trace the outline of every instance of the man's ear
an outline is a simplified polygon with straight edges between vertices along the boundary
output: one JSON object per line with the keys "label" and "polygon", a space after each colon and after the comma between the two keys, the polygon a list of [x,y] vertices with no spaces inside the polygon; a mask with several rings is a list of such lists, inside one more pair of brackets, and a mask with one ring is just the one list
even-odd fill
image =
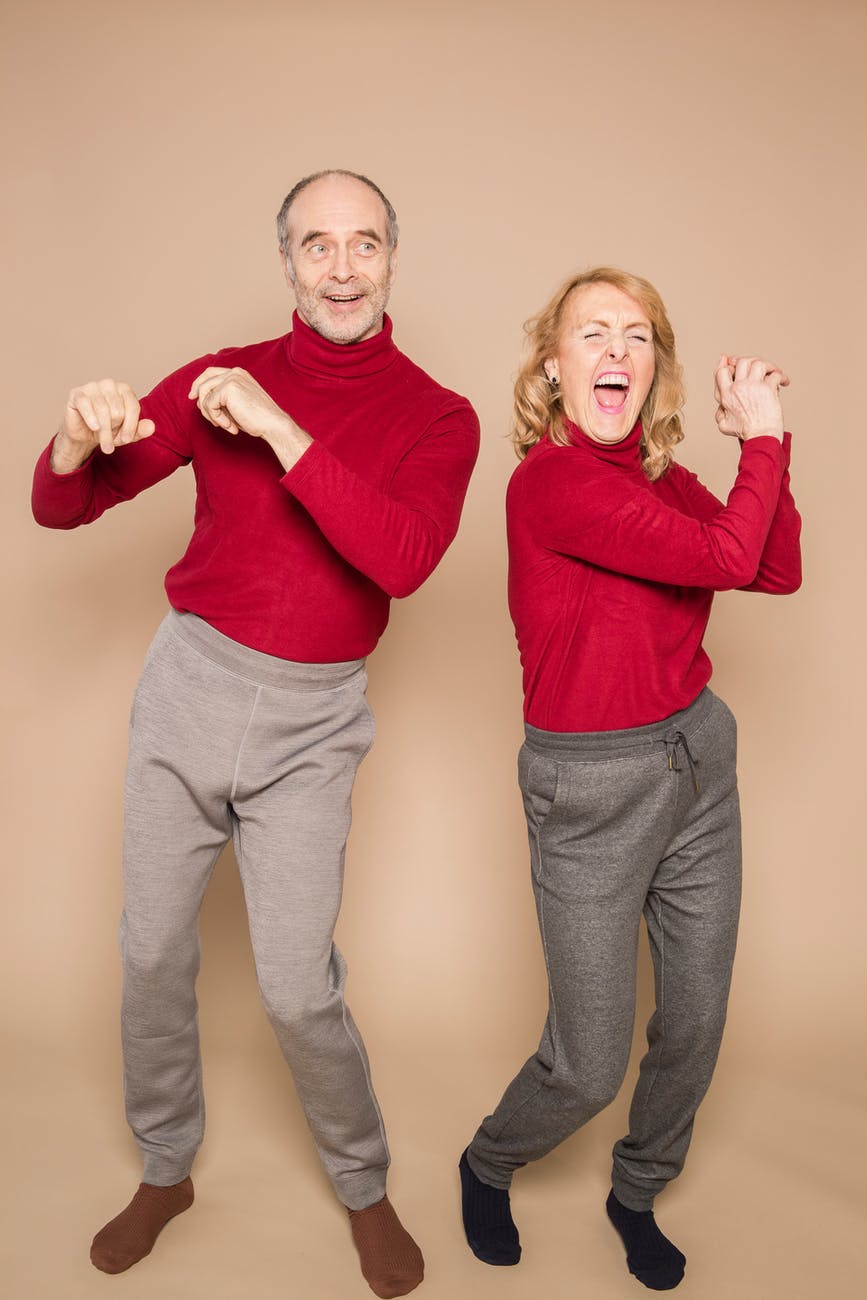
{"label": "man's ear", "polygon": [[397,272],[397,266],[398,246],[396,243],[389,253],[390,270],[389,273],[389,290],[392,286]]}
{"label": "man's ear", "polygon": [[280,261],[283,271],[284,277],[290,289],[294,290],[295,282],[295,277],[290,258],[281,245],[278,245]]}

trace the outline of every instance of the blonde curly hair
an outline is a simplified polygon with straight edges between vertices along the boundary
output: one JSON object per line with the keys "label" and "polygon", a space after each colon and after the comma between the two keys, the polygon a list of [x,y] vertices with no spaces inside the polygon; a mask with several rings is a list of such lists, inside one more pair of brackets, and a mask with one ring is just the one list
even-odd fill
{"label": "blonde curly hair", "polygon": [[557,445],[569,445],[569,438],[564,426],[561,389],[550,382],[544,370],[544,362],[556,354],[559,347],[566,304],[575,291],[588,285],[608,284],[627,294],[641,306],[652,325],[655,362],[654,378],[640,414],[643,435],[641,447],[644,474],[652,481],[662,477],[672,459],[672,448],[684,438],[680,415],[685,398],[681,366],[677,359],[674,333],[659,293],[648,280],[616,268],[598,267],[571,277],[564,282],[539,314],[525,322],[528,352],[515,384],[515,405],[512,438],[518,456],[522,458],[546,434]]}

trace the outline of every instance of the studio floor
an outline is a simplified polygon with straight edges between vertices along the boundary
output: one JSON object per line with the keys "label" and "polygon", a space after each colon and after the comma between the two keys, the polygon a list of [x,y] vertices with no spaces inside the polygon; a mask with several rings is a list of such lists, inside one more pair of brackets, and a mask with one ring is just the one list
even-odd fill
{"label": "studio floor", "polygon": [[[137,1180],[137,1163],[104,1062],[50,1060],[23,1046],[6,1072],[7,1173],[3,1183],[3,1291],[8,1300],[209,1300],[362,1300],[370,1293],[359,1274],[347,1224],[322,1173],[279,1061],[218,1049],[207,1063],[208,1135],[195,1170],[197,1198],[192,1210],[168,1226],[152,1255],[126,1274],[110,1278],[94,1271],[87,1258],[91,1233],[124,1205]],[[856,1170],[842,1155],[858,1148],[862,1118],[844,1075],[832,1096],[817,1078],[756,1076],[742,1059],[729,1069],[724,1061],[698,1123],[688,1170],[657,1205],[659,1222],[689,1257],[680,1295],[698,1300],[854,1299],[863,1295],[864,1253]],[[419,1293],[431,1300],[532,1300],[636,1300],[646,1291],[627,1274],[619,1241],[604,1216],[609,1146],[622,1130],[628,1091],[579,1135],[516,1179],[512,1201],[525,1252],[517,1268],[494,1269],[477,1262],[467,1249],[460,1228],[455,1160],[468,1135],[468,1100],[481,1099],[512,1062],[467,1063],[416,1057],[378,1060],[378,1090],[389,1125],[392,1154],[390,1197],[424,1249],[427,1276]]]}

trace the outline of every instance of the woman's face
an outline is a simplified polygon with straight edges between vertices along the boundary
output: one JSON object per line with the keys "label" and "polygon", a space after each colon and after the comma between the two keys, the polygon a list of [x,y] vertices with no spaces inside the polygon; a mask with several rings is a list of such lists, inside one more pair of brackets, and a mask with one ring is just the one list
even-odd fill
{"label": "woman's face", "polygon": [[655,369],[655,357],[651,322],[638,302],[610,284],[600,283],[582,286],[571,294],[564,307],[561,336],[557,354],[545,361],[544,369],[549,378],[559,381],[565,414],[590,438],[600,443],[615,444],[627,436],[636,423],[652,383]]}

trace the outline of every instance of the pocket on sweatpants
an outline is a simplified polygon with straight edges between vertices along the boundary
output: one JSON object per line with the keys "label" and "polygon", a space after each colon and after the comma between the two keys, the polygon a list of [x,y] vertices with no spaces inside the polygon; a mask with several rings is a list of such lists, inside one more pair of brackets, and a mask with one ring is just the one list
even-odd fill
{"label": "pocket on sweatpants", "polygon": [[524,745],[519,754],[519,782],[523,797],[528,826],[538,831],[554,809],[560,790],[562,765],[547,757],[534,752]]}

